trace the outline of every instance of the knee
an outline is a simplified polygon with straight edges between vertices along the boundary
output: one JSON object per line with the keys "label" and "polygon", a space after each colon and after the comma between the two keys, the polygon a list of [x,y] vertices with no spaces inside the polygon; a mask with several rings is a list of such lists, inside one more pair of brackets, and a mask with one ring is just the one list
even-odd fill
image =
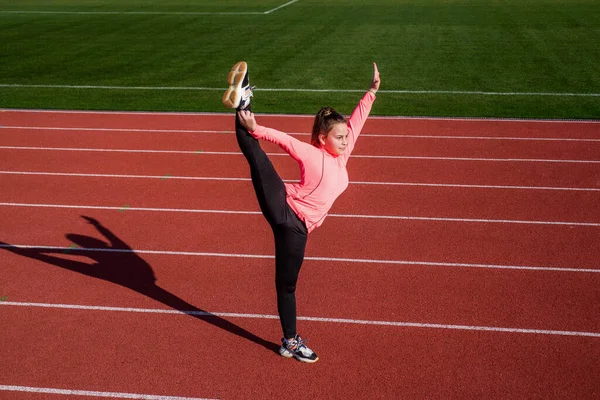
{"label": "knee", "polygon": [[308,234],[305,226],[302,221],[291,221],[287,218],[278,218],[276,217],[272,226],[275,237],[285,242],[306,243]]}
{"label": "knee", "polygon": [[280,280],[276,280],[276,287],[277,293],[284,294],[294,294],[296,289],[296,280],[288,279],[282,279]]}

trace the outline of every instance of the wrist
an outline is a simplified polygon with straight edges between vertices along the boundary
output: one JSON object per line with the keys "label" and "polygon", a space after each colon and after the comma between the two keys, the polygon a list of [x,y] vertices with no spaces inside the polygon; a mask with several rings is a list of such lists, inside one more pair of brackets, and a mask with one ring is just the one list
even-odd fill
{"label": "wrist", "polygon": [[376,95],[377,90],[372,88],[371,88],[367,91],[370,92],[374,95]]}

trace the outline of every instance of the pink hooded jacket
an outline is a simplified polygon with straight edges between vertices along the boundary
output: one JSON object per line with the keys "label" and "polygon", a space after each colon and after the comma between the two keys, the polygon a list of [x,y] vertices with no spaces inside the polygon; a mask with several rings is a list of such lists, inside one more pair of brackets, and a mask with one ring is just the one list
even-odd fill
{"label": "pink hooded jacket", "polygon": [[331,155],[325,149],[316,147],[277,130],[258,125],[254,131],[250,131],[251,135],[258,139],[263,139],[278,145],[299,163],[301,171],[301,179],[299,183],[286,183],[287,201],[290,207],[305,224],[309,233],[322,224],[335,199],[347,188],[349,181],[346,165],[349,157],[354,148],[357,139],[370,112],[375,96],[372,92],[368,91],[363,97],[348,120],[348,142],[344,153],[338,156]]}

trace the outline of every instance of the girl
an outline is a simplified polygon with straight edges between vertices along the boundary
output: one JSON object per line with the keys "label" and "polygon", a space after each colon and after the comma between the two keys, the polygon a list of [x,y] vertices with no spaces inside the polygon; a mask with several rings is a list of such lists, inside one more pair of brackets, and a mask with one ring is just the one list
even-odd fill
{"label": "girl", "polygon": [[[348,186],[347,162],[362,128],[368,116],[380,85],[380,79],[377,67],[373,62],[373,79],[370,87],[348,120],[330,107],[322,108],[315,117],[310,144],[298,140],[282,132],[258,125],[249,105],[253,89],[249,84],[247,63],[242,61],[233,66],[228,76],[229,87],[221,99],[227,108],[236,108],[236,135],[239,146],[249,164],[252,181],[262,213],[272,228],[275,241],[275,250],[277,306],[283,333],[282,345],[278,352],[284,357],[294,357],[302,362],[315,363],[318,359],[317,355],[309,348],[296,332],[296,305],[295,292],[297,279],[304,256],[308,233],[321,225],[334,201]],[[299,183],[285,184],[279,176],[266,154],[261,148],[257,139],[263,139],[277,144],[299,163],[302,178]]]}

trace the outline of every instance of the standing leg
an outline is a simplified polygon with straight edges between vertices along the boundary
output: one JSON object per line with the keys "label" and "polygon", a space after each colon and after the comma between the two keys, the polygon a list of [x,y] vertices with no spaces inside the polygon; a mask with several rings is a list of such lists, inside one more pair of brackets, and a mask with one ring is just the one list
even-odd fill
{"label": "standing leg", "polygon": [[292,210],[288,208],[288,217],[286,222],[272,227],[275,239],[276,255],[276,280],[277,302],[284,337],[288,339],[294,338],[296,334],[296,299],[295,295],[296,285],[301,266],[303,262],[307,240],[307,230],[304,224],[297,217]]}
{"label": "standing leg", "polygon": [[284,337],[279,353],[286,358],[294,357],[301,362],[313,363],[318,361],[318,356],[306,346],[296,330],[296,299],[295,294],[297,280],[304,257],[308,233],[305,225],[288,206],[286,221],[273,227],[276,249],[276,285],[278,310]]}

